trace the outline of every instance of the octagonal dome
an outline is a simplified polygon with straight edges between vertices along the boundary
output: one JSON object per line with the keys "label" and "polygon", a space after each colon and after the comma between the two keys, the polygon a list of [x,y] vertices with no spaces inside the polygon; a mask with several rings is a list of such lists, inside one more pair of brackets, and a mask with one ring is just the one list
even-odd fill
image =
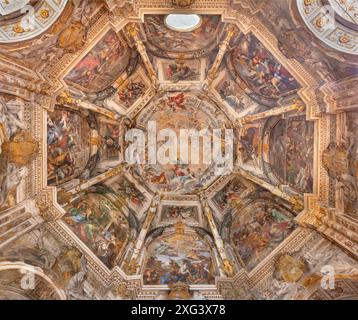
{"label": "octagonal dome", "polygon": [[[357,35],[354,1],[318,0],[311,1],[293,0],[284,5],[278,1],[194,1],[95,1],[34,0],[24,1],[0,1],[0,182],[0,272],[8,278],[0,279],[0,297],[72,299],[163,299],[177,297],[189,299],[309,299],[346,297],[355,293],[357,239],[358,207],[357,149],[358,116],[356,88],[358,84]],[[336,271],[337,291],[322,290],[319,279],[328,265]],[[21,280],[19,270],[34,272],[37,286],[33,291],[13,286]],[[22,13],[29,5],[34,16]]]}

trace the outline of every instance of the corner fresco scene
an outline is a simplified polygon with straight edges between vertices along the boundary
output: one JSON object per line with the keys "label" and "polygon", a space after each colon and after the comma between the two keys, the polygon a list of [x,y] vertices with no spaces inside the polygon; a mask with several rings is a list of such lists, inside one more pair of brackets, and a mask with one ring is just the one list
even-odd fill
{"label": "corner fresco scene", "polygon": [[215,273],[211,259],[211,249],[206,243],[195,236],[187,235],[185,236],[175,235],[153,241],[148,248],[148,256],[143,274],[144,283],[149,284],[170,284],[180,282],[191,284],[208,284],[213,282]]}
{"label": "corner fresco scene", "polygon": [[[290,118],[290,119],[278,121],[271,131],[269,141],[270,149],[274,151],[270,154],[271,157],[269,161],[272,165],[272,169],[275,175],[279,177],[279,179],[296,189],[306,192],[312,192],[313,178],[312,180],[313,166],[313,144],[314,128],[312,123],[308,123],[302,118]],[[277,157],[276,154],[283,154],[283,157]]]}
{"label": "corner fresco scene", "polygon": [[[195,300],[216,300],[228,313],[233,311],[226,300],[358,300],[358,57],[358,1],[324,0],[204,0],[95,0],[0,0],[0,300],[123,300],[119,315],[145,316],[150,311],[159,317],[172,315],[158,307],[166,300],[187,300],[189,305]],[[145,309],[144,299],[152,302],[159,309]]]}
{"label": "corner fresco scene", "polygon": [[128,240],[129,227],[127,219],[116,206],[103,195],[94,193],[90,193],[82,197],[79,201],[69,208],[63,220],[71,229],[97,256],[109,269],[113,268],[116,264],[121,253],[125,247]]}
{"label": "corner fresco scene", "polygon": [[246,36],[242,35],[238,36],[238,39],[234,39],[235,47],[230,56],[230,63],[236,76],[244,83],[252,93],[253,97],[257,97],[261,96],[268,99],[277,99],[284,95],[288,95],[295,91],[299,88],[299,84],[284,66],[278,61],[272,55],[255,36],[250,33]]}
{"label": "corner fresco scene", "polygon": [[90,154],[90,148],[88,138],[90,135],[90,129],[88,123],[82,118],[80,114],[63,110],[56,110],[47,117],[47,145],[48,169],[47,173],[49,184],[56,184],[62,180],[70,178],[78,173],[81,167],[85,166],[86,162]]}
{"label": "corner fresco scene", "polygon": [[101,91],[111,84],[113,77],[119,76],[125,69],[129,63],[130,55],[130,50],[126,44],[122,42],[118,35],[113,30],[109,30],[105,35],[94,47],[70,72],[65,78],[66,82],[75,84],[86,91],[95,92]]}
{"label": "corner fresco scene", "polygon": [[278,246],[294,229],[293,217],[283,211],[279,208],[276,208],[272,205],[253,205],[250,209],[256,213],[250,214],[240,217],[237,216],[233,223],[231,228],[232,232],[232,242],[235,252],[238,256],[238,260],[242,262],[248,270],[252,270],[261,260]]}

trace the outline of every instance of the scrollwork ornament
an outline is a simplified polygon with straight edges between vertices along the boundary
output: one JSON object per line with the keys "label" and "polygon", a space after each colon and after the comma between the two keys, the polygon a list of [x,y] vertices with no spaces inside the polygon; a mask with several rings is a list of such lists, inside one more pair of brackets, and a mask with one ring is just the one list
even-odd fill
{"label": "scrollwork ornament", "polygon": [[138,263],[137,263],[136,259],[132,259],[129,263],[124,264],[123,269],[128,275],[132,275],[136,274],[139,267]]}
{"label": "scrollwork ornament", "polygon": [[195,0],[172,0],[172,5],[177,8],[188,8],[192,6],[195,2]]}

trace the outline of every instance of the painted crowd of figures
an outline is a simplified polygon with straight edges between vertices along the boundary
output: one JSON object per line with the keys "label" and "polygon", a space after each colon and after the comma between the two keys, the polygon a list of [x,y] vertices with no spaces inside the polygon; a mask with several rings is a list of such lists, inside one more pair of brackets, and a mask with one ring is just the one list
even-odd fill
{"label": "painted crowd of figures", "polygon": [[177,32],[168,28],[164,23],[165,15],[146,15],[144,26],[146,31],[147,37],[153,45],[160,49],[168,51],[177,52],[196,51],[206,47],[214,41],[220,20],[220,16],[214,15],[201,15],[202,21],[200,27],[193,31],[189,32]]}
{"label": "painted crowd of figures", "polygon": [[[243,116],[247,115],[261,112],[267,109],[266,105],[260,103],[250,92],[251,91],[246,89],[246,84],[242,89],[236,81],[234,81],[229,73],[224,73],[220,77],[215,89],[221,98],[228,106],[230,108],[238,114],[238,115]],[[269,104],[270,106],[273,104]],[[263,102],[266,103],[266,101]]]}
{"label": "painted crowd of figures", "polygon": [[262,44],[256,37],[250,33],[247,35],[240,35],[235,44],[235,48],[232,53],[231,60],[236,73],[249,87],[256,95],[274,99],[294,93],[299,87],[298,83],[282,64],[280,64],[266,48]]}
{"label": "painted crowd of figures", "polygon": [[100,131],[102,139],[102,159],[107,160],[118,160],[121,149],[119,139],[120,141],[120,129],[118,124],[112,123],[107,123],[109,122],[101,124],[101,129]]}
{"label": "painted crowd of figures", "polygon": [[131,107],[144,93],[146,89],[146,87],[144,83],[140,80],[136,81],[130,81],[122,88],[118,91],[118,96],[119,102],[125,106],[127,108]]}
{"label": "painted crowd of figures", "polygon": [[177,206],[164,206],[162,210],[162,220],[173,219],[178,219],[182,220],[189,219],[198,219],[198,216],[197,207]]}
{"label": "painted crowd of figures", "polygon": [[256,167],[259,165],[258,160],[259,156],[260,138],[260,130],[258,126],[252,125],[245,125],[242,131],[239,139],[238,150],[241,154],[243,163],[251,163]]}
{"label": "painted crowd of figures", "polygon": [[78,237],[87,245],[110,270],[117,264],[123,250],[127,244],[129,232],[129,226],[126,218],[114,204],[103,195],[94,193],[90,193],[81,197],[81,200],[76,203],[69,208],[64,220]]}
{"label": "painted crowd of figures", "polygon": [[[311,192],[313,187],[313,180],[312,176],[313,172],[313,150],[314,126],[312,122],[308,122],[303,118],[297,117],[299,118],[290,118],[286,120],[282,120],[278,122],[271,132],[270,139],[270,162],[272,169],[282,182],[286,183],[302,192]],[[276,155],[284,155],[279,157]]]}
{"label": "painted crowd of figures", "polygon": [[116,78],[124,71],[128,64],[130,59],[130,49],[122,41],[114,31],[110,30],[94,47],[70,72],[64,79],[67,83],[76,85],[85,92],[96,92],[101,91],[111,85]]}
{"label": "painted crowd of figures", "polygon": [[112,181],[106,183],[117,195],[127,206],[131,208],[137,212],[141,210],[144,206],[146,201],[146,197],[144,193],[139,190],[136,186],[136,184],[130,181],[124,176],[120,176]]}
{"label": "painted crowd of figures", "polygon": [[235,110],[238,113],[242,112],[247,106],[245,102],[245,95],[237,84],[233,81],[229,79],[226,79],[220,83],[217,89],[222,99],[223,99],[227,102],[229,106]]}
{"label": "painted crowd of figures", "polygon": [[86,121],[79,114],[61,110],[56,110],[52,113],[49,113],[47,119],[47,148],[48,170],[48,180],[49,184],[56,184],[78,173],[78,170],[84,167],[89,156],[89,150],[88,141],[83,141],[81,137],[88,137],[90,129]]}
{"label": "painted crowd of figures", "polygon": [[191,284],[209,284],[213,283],[215,273],[213,269],[211,250],[207,243],[196,236],[186,234],[184,235],[178,235],[174,234],[157,239],[150,244],[148,248],[147,258],[143,275],[144,284],[158,285],[171,284],[181,282]]}
{"label": "painted crowd of figures", "polygon": [[344,189],[345,205],[345,211],[358,220],[358,134],[357,136],[358,128],[358,112],[352,112],[348,114],[348,123],[346,137],[346,143],[348,155],[347,159],[348,161],[348,165],[345,173],[345,180],[348,180],[346,184]]}
{"label": "painted crowd of figures", "polygon": [[[162,190],[168,192],[174,192],[183,193],[192,191],[195,188],[202,186],[204,182],[204,176],[210,165],[204,164],[202,160],[198,164],[184,163],[176,154],[168,165],[154,164],[153,165],[145,164],[136,166],[135,171],[138,176],[142,177],[147,181],[157,190]],[[160,99],[157,103],[159,107],[151,116],[150,121],[156,121],[157,130],[170,128],[179,136],[180,129],[195,129],[199,131],[203,129],[209,129],[207,134],[210,135],[211,126],[215,128],[214,121],[208,114],[207,111],[196,107],[197,99],[191,99],[191,97],[182,93],[180,93]],[[207,146],[201,143],[199,151],[199,159],[203,159],[204,152],[207,152]],[[157,150],[159,150],[163,142],[157,141]],[[188,151],[191,147],[191,142],[189,141]]]}
{"label": "painted crowd of figures", "polygon": [[251,270],[271,252],[293,231],[294,227],[293,217],[290,214],[284,213],[278,208],[264,204],[260,204],[250,208],[250,210],[246,216],[237,215],[237,218],[233,221],[231,238],[233,243],[234,248],[239,259],[249,271]]}
{"label": "painted crowd of figures", "polygon": [[246,190],[245,186],[241,183],[241,181],[237,179],[232,179],[226,186],[216,193],[213,199],[219,210],[223,212],[228,209],[230,208],[234,208],[235,207],[235,203],[239,201],[240,199],[241,193],[242,193]]}
{"label": "painted crowd of figures", "polygon": [[48,183],[52,185],[58,185],[76,177],[87,179],[96,175],[97,164],[102,161],[102,165],[98,170],[105,170],[106,166],[105,161],[119,161],[121,153],[120,132],[120,125],[116,122],[101,116],[97,116],[93,113],[85,114],[72,110],[56,107],[53,112],[48,113],[47,122],[47,157]]}
{"label": "painted crowd of figures", "polygon": [[358,218],[358,140],[357,136],[358,126],[358,112],[349,112],[347,115],[347,122],[346,131],[342,140],[338,142],[332,141],[324,152],[322,158],[322,162],[330,177],[340,187],[343,192],[344,206],[344,211],[352,217],[356,219]]}

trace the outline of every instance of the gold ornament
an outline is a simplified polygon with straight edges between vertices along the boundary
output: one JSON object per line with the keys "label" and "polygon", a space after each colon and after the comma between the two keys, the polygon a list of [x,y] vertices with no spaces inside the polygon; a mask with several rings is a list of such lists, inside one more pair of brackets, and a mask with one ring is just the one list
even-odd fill
{"label": "gold ornament", "polygon": [[129,291],[124,283],[121,283],[118,287],[118,288],[114,290],[114,293],[118,296],[119,296],[124,299],[128,299],[132,298],[131,292]]}
{"label": "gold ornament", "polygon": [[81,49],[85,43],[86,42],[87,34],[85,26],[80,22],[77,22],[72,24],[62,32],[59,36],[58,41],[58,45],[62,48],[70,53],[74,53]]}
{"label": "gold ornament", "polygon": [[[0,148],[2,144],[2,143],[7,140],[7,137],[6,132],[4,126],[1,122],[0,125]],[[0,149],[0,155],[1,153],[1,147]]]}
{"label": "gold ornament", "polygon": [[137,263],[136,259],[132,259],[129,263],[124,264],[123,270],[129,275],[131,275],[136,274],[137,270],[139,267],[138,263]]}
{"label": "gold ornament", "polygon": [[128,35],[132,36],[134,37],[138,35],[138,30],[139,32],[138,26],[134,23],[130,23],[127,27],[127,31]]}
{"label": "gold ornament", "polygon": [[184,234],[185,224],[181,221],[179,221],[175,223],[175,233],[179,235],[183,235]]}
{"label": "gold ornament", "polygon": [[298,282],[302,277],[304,274],[306,270],[306,265],[304,261],[300,259],[295,258],[287,254],[285,254],[280,257],[276,263],[276,270],[278,277],[285,281],[285,282],[292,283]]}
{"label": "gold ornament", "polygon": [[67,191],[61,189],[57,194],[57,202],[61,204],[69,204],[73,197],[73,194]]}
{"label": "gold ornament", "polygon": [[184,283],[178,282],[180,283],[176,283],[169,286],[170,290],[170,291],[168,295],[169,300],[187,300],[191,299],[191,296],[189,290],[189,285]]}
{"label": "gold ornament", "polygon": [[38,144],[32,137],[31,133],[27,131],[20,131],[12,138],[10,142],[5,142],[2,147],[4,154],[7,155],[9,163],[14,163],[18,166],[25,166],[29,164],[33,160],[35,156],[38,151]]}
{"label": "gold ornament", "polygon": [[195,0],[172,0],[172,4],[174,7],[185,8],[189,7],[194,4]]}
{"label": "gold ornament", "polygon": [[321,17],[317,19],[315,23],[318,28],[320,28],[324,27],[325,23],[326,25],[326,20],[325,20]]}
{"label": "gold ornament", "polygon": [[225,259],[224,258],[223,263],[224,270],[229,277],[232,277],[234,274],[234,269],[232,263],[227,259]]}
{"label": "gold ornament", "polygon": [[40,14],[41,18],[46,19],[48,19],[49,15],[50,15],[48,10],[46,9],[42,9],[41,11],[40,9]]}
{"label": "gold ornament", "polygon": [[299,195],[294,195],[296,196],[291,197],[291,202],[293,206],[293,210],[296,212],[301,212],[304,208],[304,206],[302,200]]}
{"label": "gold ornament", "polygon": [[70,94],[70,93],[66,91],[63,91],[57,96],[56,101],[57,103],[62,105],[73,106],[77,107],[78,105],[78,100],[74,99]]}
{"label": "gold ornament", "polygon": [[90,137],[89,142],[90,145],[93,146],[100,146],[101,144],[101,142],[99,138],[97,137]]}
{"label": "gold ornament", "polygon": [[345,34],[343,36],[342,34],[339,38],[339,42],[343,44],[346,44],[350,42],[350,38]]}
{"label": "gold ornament", "polygon": [[16,33],[21,34],[19,33],[24,33],[25,31],[25,29],[19,24],[17,24],[13,26],[13,31]]}

